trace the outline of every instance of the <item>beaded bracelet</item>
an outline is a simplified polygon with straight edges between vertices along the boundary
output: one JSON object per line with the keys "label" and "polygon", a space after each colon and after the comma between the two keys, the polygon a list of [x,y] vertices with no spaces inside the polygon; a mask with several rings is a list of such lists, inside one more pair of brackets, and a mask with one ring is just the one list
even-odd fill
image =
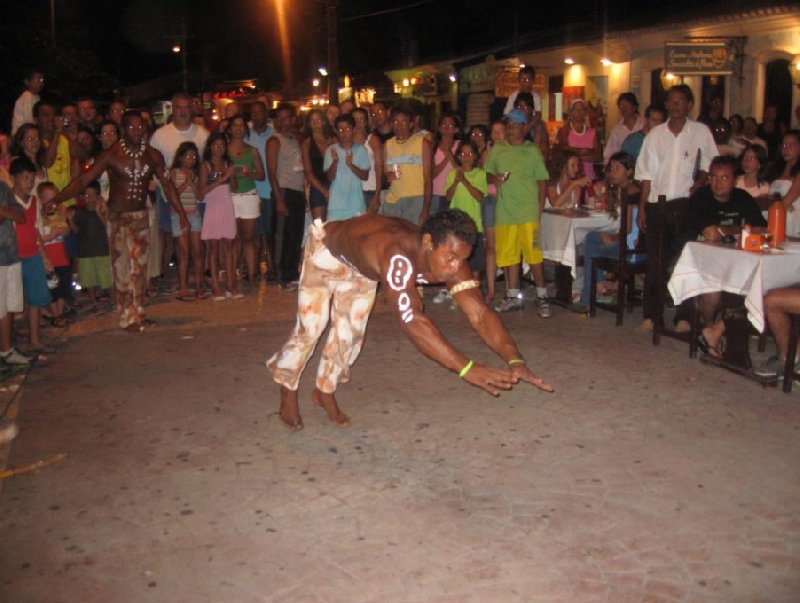
{"label": "beaded bracelet", "polygon": [[469,360],[465,366],[460,370],[459,375],[460,378],[464,378],[474,365],[474,361],[473,360]]}
{"label": "beaded bracelet", "polygon": [[516,364],[524,365],[526,364],[525,360],[520,358],[516,358],[512,359],[507,362],[508,366],[518,365]]}

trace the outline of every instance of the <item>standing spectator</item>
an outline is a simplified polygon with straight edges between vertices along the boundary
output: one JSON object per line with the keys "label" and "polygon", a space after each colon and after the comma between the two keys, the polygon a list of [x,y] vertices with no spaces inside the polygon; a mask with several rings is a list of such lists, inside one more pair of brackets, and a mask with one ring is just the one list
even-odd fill
{"label": "standing spectator", "polygon": [[498,190],[495,225],[497,265],[505,269],[506,287],[506,297],[494,307],[499,312],[523,309],[524,304],[519,290],[521,258],[530,265],[536,286],[536,301],[539,317],[548,318],[552,315],[547,301],[543,267],[543,253],[538,241],[538,234],[541,212],[545,197],[548,175],[540,149],[524,138],[526,116],[517,109],[505,116],[506,128],[506,140],[494,144],[486,162],[486,171],[495,182]]}
{"label": "standing spectator", "polygon": [[529,119],[527,126],[526,137],[539,147],[546,161],[550,157],[550,147],[549,136],[544,122],[535,110],[533,98],[530,92],[520,92],[517,96],[516,100],[514,104],[514,108],[521,110]]}
{"label": "standing spectator", "polygon": [[[34,107],[34,117],[41,133],[41,143],[45,150],[42,161],[45,168],[47,180],[51,182],[60,190],[68,185],[72,177],[72,156],[80,154],[84,151],[77,147],[77,128],[72,124],[68,124],[59,113],[57,106],[47,101],[40,101]],[[74,204],[74,199],[69,201],[68,205]]]}
{"label": "standing spectator", "polygon": [[231,189],[237,228],[236,240],[234,244],[235,254],[235,265],[238,269],[241,256],[245,259],[249,287],[254,288],[257,271],[256,227],[260,214],[260,202],[256,189],[255,182],[265,178],[262,161],[258,149],[246,144],[245,140],[248,135],[248,127],[243,115],[235,115],[229,119],[228,136],[228,155],[235,168],[236,177]]}
{"label": "standing spectator", "polygon": [[327,216],[328,221],[345,220],[365,213],[366,208],[362,186],[362,182],[368,178],[370,169],[368,153],[364,145],[353,143],[353,133],[355,122],[351,113],[345,113],[337,117],[336,124],[337,143],[329,145],[325,152],[323,167],[330,185]]}
{"label": "standing spectator", "polygon": [[[17,250],[15,225],[24,222],[24,212],[17,202],[13,191],[3,183],[0,183],[0,373],[7,372],[9,365],[26,365],[30,363],[31,358],[12,347],[12,337],[13,315],[23,311],[23,300],[21,264]],[[16,163],[15,170],[18,174],[26,167],[22,161]]]}
{"label": "standing spectator", "polygon": [[594,180],[596,177],[593,163],[602,160],[602,149],[595,129],[590,126],[587,121],[587,103],[583,99],[577,98],[572,101],[570,108],[569,122],[558,131],[556,146],[559,151],[570,150],[576,152],[582,160],[584,175]]}
{"label": "standing spectator", "polygon": [[[190,225],[189,232],[182,230],[180,222],[180,214],[171,212],[172,233],[177,242],[178,260],[179,288],[175,298],[182,301],[192,301],[203,297],[204,284],[203,273],[203,261],[201,243],[201,230],[202,224],[197,205],[202,196],[200,189],[198,160],[199,151],[193,142],[184,142],[179,146],[174,158],[170,174],[172,182],[176,189],[182,206]],[[190,255],[193,263],[195,280],[195,295],[191,296],[188,290],[188,280]]]}
{"label": "standing spectator", "polygon": [[395,136],[385,142],[386,177],[390,184],[389,189],[381,204],[380,213],[392,217],[400,217],[418,225],[424,224],[430,214],[432,189],[431,160],[431,143],[423,136],[413,135],[412,130],[414,115],[410,109],[404,104],[392,108],[392,125]]}
{"label": "standing spectator", "polygon": [[[175,94],[172,98],[172,121],[154,132],[150,141],[151,146],[162,153],[166,165],[172,165],[175,153],[182,142],[193,142],[198,149],[205,148],[206,143],[209,133],[205,128],[192,123],[192,96],[183,92]],[[161,248],[164,256],[158,258],[162,266],[167,262],[172,255],[172,230],[170,212],[162,189],[158,188],[156,206],[159,228],[163,244]]]}
{"label": "standing spectator", "polygon": [[53,281],[48,274],[48,283],[53,301],[50,306],[50,316],[45,316],[54,327],[62,328],[67,326],[67,319],[65,315],[66,304],[72,303],[72,274],[71,263],[64,240],[70,231],[66,218],[66,208],[62,205],[58,207],[51,203],[58,191],[52,182],[41,182],[37,188],[40,220],[38,228],[44,245],[44,251],[58,282],[55,286],[51,285]]}
{"label": "standing spectator", "polygon": [[645,123],[641,129],[632,133],[626,138],[622,144],[621,150],[631,156],[635,162],[638,158],[645,137],[652,128],[665,122],[667,115],[666,110],[661,104],[654,104],[648,106],[645,111]]}
{"label": "standing spectator", "polygon": [[340,106],[333,104],[329,104],[326,109],[325,114],[329,125],[332,130],[335,125],[335,119],[340,115],[341,111]]}
{"label": "standing spectator", "polygon": [[706,125],[710,129],[712,129],[719,118],[723,117],[724,107],[724,98],[718,94],[714,94],[707,105],[704,109],[703,113],[699,116],[697,121]]}
{"label": "standing spectator", "polygon": [[361,144],[366,148],[370,165],[368,178],[362,182],[362,188],[365,204],[369,211],[376,212],[380,206],[380,183],[382,179],[383,169],[383,146],[377,135],[369,130],[369,118],[367,110],[363,108],[355,108],[352,113],[355,125],[353,139],[354,143]]}
{"label": "standing spectator", "polygon": [[[235,274],[233,244],[236,234],[236,221],[230,189],[230,182],[235,179],[235,169],[229,160],[227,140],[224,134],[216,132],[209,136],[203,155],[203,162],[200,169],[200,184],[204,202],[206,207],[201,234],[201,239],[209,242],[209,261],[212,284],[212,294],[214,301],[223,301],[228,297],[239,299],[244,296],[239,290]],[[222,254],[228,288],[226,292],[222,291],[219,283],[220,275],[218,262],[220,255],[220,240],[223,246]]]}
{"label": "standing spectator", "polygon": [[732,137],[732,131],[730,123],[726,118],[720,116],[713,125],[712,130],[712,135],[717,146],[719,155],[725,155],[735,158],[739,157],[744,147],[745,146]]}
{"label": "standing spectator", "polygon": [[33,110],[34,105],[41,100],[39,96],[45,84],[45,77],[43,72],[35,69],[30,69],[23,74],[23,81],[25,89],[17,99],[14,106],[11,127],[11,135],[14,136],[19,128],[25,123],[31,123],[34,121]]}
{"label": "standing spectator", "polygon": [[14,138],[14,147],[11,154],[16,157],[24,157],[28,159],[35,168],[35,174],[34,187],[47,179],[45,170],[42,164],[43,155],[41,151],[41,139],[39,127],[31,123],[24,123],[17,131]]}
{"label": "standing spectator", "polygon": [[440,119],[434,141],[434,147],[432,173],[432,190],[431,213],[435,214],[439,211],[447,208],[447,194],[446,183],[448,175],[457,165],[455,155],[461,136],[461,120],[456,112],[445,112]]}
{"label": "standing spectator", "polygon": [[372,104],[370,108],[370,124],[372,131],[379,139],[382,144],[385,144],[388,139],[394,136],[392,125],[390,117],[390,113],[385,103],[379,101]]}
{"label": "standing spectator", "polygon": [[758,136],[758,124],[754,117],[746,117],[743,122],[743,131],[739,141],[746,144],[753,144],[762,146],[769,155],[767,142]]}
{"label": "standing spectator", "polygon": [[[116,122],[111,120],[106,120],[100,124],[99,131],[99,140],[102,150],[105,151],[115,144],[120,138],[119,128]],[[101,190],[101,194],[104,200],[108,200],[110,188],[110,183],[107,170],[101,176],[99,180]]]}
{"label": "standing spectator", "polygon": [[771,161],[775,161],[780,155],[780,146],[782,137],[787,130],[786,126],[783,122],[779,122],[777,118],[777,106],[773,104],[765,106],[762,123],[758,126],[757,135],[766,142],[769,157]]}
{"label": "standing spectator", "polygon": [[541,116],[541,95],[532,88],[535,82],[535,70],[532,66],[526,65],[521,67],[518,76],[519,90],[511,94],[508,99],[504,111],[504,115],[510,113],[515,107],[515,103],[520,92],[526,92],[531,94],[533,98],[535,116]]}
{"label": "standing spectator", "polygon": [[303,133],[303,141],[301,145],[305,177],[310,190],[309,197],[309,205],[313,219],[320,218],[325,222],[328,202],[330,183],[323,167],[326,150],[333,141],[334,127],[329,126],[324,113],[319,109],[313,109],[308,113]]}
{"label": "standing spectator", "polygon": [[800,236],[800,130],[791,130],[784,136],[780,149],[780,154],[773,165],[773,176],[770,188],[770,194],[779,195],[787,211],[786,230],[786,236]]}
{"label": "standing spectator", "polygon": [[89,129],[92,133],[96,132],[100,122],[102,120],[98,113],[94,99],[87,97],[82,97],[78,99],[77,104],[79,124]]}
{"label": "standing spectator", "polygon": [[53,269],[46,256],[42,239],[38,227],[40,217],[38,200],[33,194],[36,169],[27,157],[18,157],[12,161],[10,172],[14,183],[14,194],[24,213],[24,221],[16,224],[17,252],[22,263],[23,297],[28,312],[29,346],[23,351],[35,353],[54,353],[53,349],[42,344],[39,335],[41,309],[49,305],[52,299],[47,285],[46,273]]}
{"label": "standing spectator", "polygon": [[[495,284],[497,269],[496,259],[495,230],[496,203],[497,187],[493,181],[488,183],[488,192],[481,205],[481,217],[483,229],[485,248],[484,252],[485,258],[486,291],[485,300],[488,305],[492,303],[496,294]],[[495,121],[490,130],[482,124],[474,125],[469,132],[469,139],[475,143],[478,150],[478,166],[484,169],[492,145],[501,140],[505,140],[506,129],[502,121]]]}
{"label": "standing spectator", "polygon": [[638,115],[639,105],[636,95],[632,92],[626,92],[619,95],[617,102],[617,106],[620,112],[621,118],[620,122],[612,129],[607,141],[603,154],[603,159],[607,164],[611,156],[621,150],[624,141],[633,133],[641,130],[645,125],[645,119]]}
{"label": "standing spectator", "polygon": [[[659,195],[665,195],[668,200],[687,197],[706,183],[708,169],[711,161],[717,154],[717,148],[710,131],[706,126],[688,118],[694,102],[694,95],[687,85],[676,85],[668,90],[666,107],[669,117],[667,122],[653,128],[646,136],[636,164],[636,180],[641,181],[642,187],[638,218],[640,230],[646,233],[647,270],[644,289],[643,310],[644,320],[639,329],[646,331],[652,330],[656,312],[657,286],[658,227],[656,205]],[[667,249],[672,248],[668,241]]]}
{"label": "standing spectator", "polygon": [[305,215],[305,204],[302,153],[299,142],[293,131],[296,115],[294,106],[284,102],[276,108],[275,125],[275,133],[267,142],[267,166],[277,219],[276,224],[276,257],[279,249],[281,254],[275,258],[279,271],[278,277],[281,287],[286,290],[296,290],[299,277],[299,270]]}
{"label": "standing spectator", "polygon": [[84,204],[67,210],[67,217],[71,231],[76,235],[78,243],[77,254],[81,287],[87,290],[92,306],[92,312],[100,312],[98,303],[111,287],[112,281],[110,250],[106,224],[108,216],[106,203],[100,193],[100,184],[96,180],[87,186],[83,194]]}
{"label": "standing spectator", "polygon": [[[260,205],[260,215],[256,229],[257,236],[261,238],[261,249],[268,266],[268,276],[274,280],[276,267],[274,265],[274,246],[272,224],[274,209],[271,202],[271,186],[267,177],[255,182]],[[246,139],[247,144],[257,149],[262,162],[263,173],[267,174],[266,155],[266,145],[267,141],[274,131],[267,121],[267,105],[262,101],[256,101],[251,105],[250,114],[249,134]]]}
{"label": "standing spectator", "polygon": [[106,117],[109,120],[113,122],[119,127],[121,127],[122,117],[126,109],[125,104],[119,101],[115,101],[110,104]]}

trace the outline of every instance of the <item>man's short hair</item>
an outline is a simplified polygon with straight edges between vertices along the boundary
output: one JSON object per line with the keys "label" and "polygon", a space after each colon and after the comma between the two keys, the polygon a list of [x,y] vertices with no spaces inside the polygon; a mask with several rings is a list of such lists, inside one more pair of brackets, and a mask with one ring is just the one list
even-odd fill
{"label": "man's short hair", "polygon": [[32,162],[26,156],[19,156],[12,160],[9,169],[10,176],[16,176],[22,173],[36,173],[36,168]]}
{"label": "man's short hair", "polygon": [[638,111],[639,106],[639,102],[634,92],[625,92],[620,94],[617,100],[617,105],[624,101],[631,103]]}
{"label": "man's short hair", "polygon": [[95,191],[98,195],[101,193],[101,188],[100,184],[98,180],[95,180],[91,182],[86,186],[85,190],[91,189]]}
{"label": "man's short hair", "polygon": [[645,113],[645,117],[649,118],[652,112],[656,112],[661,113],[662,117],[666,117],[668,113],[666,109],[663,104],[659,103],[654,103],[647,106]]}
{"label": "man's short hair", "polygon": [[435,247],[446,242],[448,236],[452,235],[471,246],[475,245],[477,238],[477,227],[474,221],[465,212],[455,209],[447,209],[439,212],[430,218],[422,225],[421,234],[430,234],[432,242]]}
{"label": "man's short hair", "polygon": [[38,73],[44,75],[44,71],[36,66],[29,66],[23,70],[22,74],[23,80],[31,79]]}
{"label": "man's short hair", "polygon": [[350,128],[355,128],[355,121],[351,114],[347,113],[348,114],[341,114],[337,116],[334,122],[335,126],[338,126],[340,122],[348,123],[352,127]]}
{"label": "man's short hair", "polygon": [[515,108],[519,103],[523,103],[531,108],[535,108],[534,100],[532,93],[528,92],[519,92],[515,100],[514,104]]}
{"label": "man's short hair", "polygon": [[536,71],[534,67],[529,65],[524,65],[526,66],[521,67],[519,72],[519,76],[522,76],[523,74],[527,74],[532,78],[530,79],[535,79]]}
{"label": "man's short hair", "polygon": [[398,115],[402,115],[406,117],[412,122],[416,116],[416,113],[410,103],[405,101],[398,102],[398,103],[392,107],[391,112],[392,119]]}
{"label": "man's short hair", "polygon": [[694,97],[693,93],[691,89],[688,85],[684,84],[675,84],[667,91],[667,95],[673,92],[677,92],[683,94],[688,103],[694,103]]}
{"label": "man's short hair", "polygon": [[143,120],[141,112],[137,110],[133,109],[129,109],[124,112],[122,119],[122,124],[123,128],[127,127],[127,126],[131,119],[138,118]]}
{"label": "man's short hair", "polygon": [[355,108],[351,111],[351,115],[357,113],[361,113],[364,115],[365,119],[368,119],[369,115],[369,113],[366,108],[360,107],[353,107]]}
{"label": "man's short hair", "polygon": [[293,117],[296,116],[296,110],[294,105],[290,103],[286,102],[282,102],[275,108],[275,113],[276,115],[282,111],[289,111]]}
{"label": "man's short hair", "polygon": [[709,173],[715,168],[729,168],[735,175],[738,165],[738,163],[736,158],[726,155],[720,155],[713,158],[710,164]]}
{"label": "man's short hair", "polygon": [[193,96],[185,92],[176,92],[172,97],[172,104],[179,100],[183,100],[187,101],[191,104],[193,101]]}
{"label": "man's short hair", "polygon": [[33,117],[38,119],[41,107],[46,106],[52,107],[57,115],[59,111],[59,106],[54,102],[46,99],[42,99],[34,104],[32,109],[32,113]]}

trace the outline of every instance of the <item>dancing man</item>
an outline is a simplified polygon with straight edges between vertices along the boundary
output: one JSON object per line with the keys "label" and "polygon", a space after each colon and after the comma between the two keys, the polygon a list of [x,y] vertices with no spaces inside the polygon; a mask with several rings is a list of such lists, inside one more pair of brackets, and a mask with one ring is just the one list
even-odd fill
{"label": "dancing man", "polygon": [[100,155],[88,170],[76,178],[54,198],[53,203],[60,203],[79,194],[105,171],[109,172],[110,189],[107,212],[110,225],[110,243],[113,279],[120,316],[120,326],[130,333],[138,333],[149,327],[154,326],[155,322],[146,318],[144,307],[144,292],[146,288],[149,238],[148,214],[146,204],[150,182],[153,176],[160,182],[172,208],[179,216],[182,232],[188,232],[189,223],[174,186],[168,178],[163,157],[159,151],[149,146],[144,137],[144,127],[141,115],[138,111],[127,111],[122,118],[123,138]]}
{"label": "dancing man", "polygon": [[[280,351],[266,362],[280,388],[280,418],[289,429],[298,430],[304,428],[298,405],[297,390],[301,374],[330,318],[333,322],[322,355],[312,396],[314,403],[325,409],[331,422],[340,426],[349,425],[349,419],[339,408],[334,395],[338,384],[349,381],[351,367],[360,352],[369,315],[374,303],[378,281],[383,283],[386,295],[398,318],[402,329],[420,351],[471,384],[496,396],[522,379],[547,392],[554,390],[529,369],[512,339],[495,312],[485,305],[478,281],[474,281],[467,261],[476,239],[476,225],[466,214],[457,210],[446,210],[427,220],[421,228],[405,220],[371,214],[323,225],[319,220],[312,224],[307,242],[299,289],[297,322],[291,336]],[[444,282],[474,328],[490,348],[502,358],[507,368],[491,368],[468,359],[445,340],[442,334],[424,313],[422,300],[416,290],[417,283]]]}

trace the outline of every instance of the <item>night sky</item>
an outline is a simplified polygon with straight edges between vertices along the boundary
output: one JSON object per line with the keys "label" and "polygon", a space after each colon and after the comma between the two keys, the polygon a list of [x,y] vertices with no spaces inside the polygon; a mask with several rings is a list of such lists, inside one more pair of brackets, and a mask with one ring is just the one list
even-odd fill
{"label": "night sky", "polygon": [[[188,61],[190,69],[211,81],[257,77],[265,89],[280,87],[283,79],[274,0],[233,0],[209,2],[204,0],[55,0],[59,61],[67,69],[90,70],[93,76],[81,81],[99,96],[112,96],[114,87],[133,85],[152,78],[180,71],[180,58],[170,50],[185,25],[188,35]],[[564,25],[592,22],[616,24],[637,14],[650,15],[653,9],[680,11],[682,5],[701,6],[710,4],[710,0],[672,2],[667,9],[661,0],[641,0],[624,4],[609,0],[573,0],[567,4],[508,0],[500,4],[479,0],[340,0],[340,73],[360,74],[368,71],[402,66],[409,52],[420,61],[474,52],[501,43],[511,43],[519,36]],[[42,51],[49,36],[49,0],[3,1],[0,10],[0,54],[5,59],[0,67],[3,96],[19,94],[21,65],[51,63],[53,58]],[[312,79],[318,65],[326,62],[325,0],[284,0],[288,6],[293,79]],[[62,82],[68,94],[76,94],[67,82]],[[403,10],[370,16],[400,6]]]}

